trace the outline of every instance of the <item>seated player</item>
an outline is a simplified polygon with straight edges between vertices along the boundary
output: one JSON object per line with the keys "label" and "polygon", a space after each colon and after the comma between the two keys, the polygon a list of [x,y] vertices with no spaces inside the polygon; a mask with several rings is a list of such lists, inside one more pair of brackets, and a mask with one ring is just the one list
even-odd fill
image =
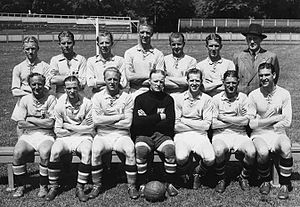
{"label": "seated player", "polygon": [[247,95],[241,92],[238,92],[238,88],[239,80],[237,71],[226,71],[223,78],[225,91],[214,96],[212,100],[213,104],[213,120],[212,124],[213,132],[212,144],[214,148],[216,157],[215,169],[218,183],[215,190],[219,193],[223,193],[226,187],[225,176],[225,166],[227,159],[232,151],[244,159],[242,161],[243,168],[241,174],[237,177],[242,190],[249,190],[249,184],[248,179],[251,173],[255,159],[256,151],[253,142],[247,135],[245,126],[248,125],[249,120],[247,115],[248,103]]}
{"label": "seated player", "polygon": [[148,177],[147,172],[147,168],[149,156],[153,155],[153,151],[155,150],[164,156],[164,165],[166,176],[166,183],[167,191],[170,196],[175,196],[178,194],[178,190],[173,185],[175,181],[176,166],[175,147],[173,140],[174,132],[175,115],[174,106],[174,102],[171,96],[164,92],[165,72],[162,70],[152,70],[150,73],[150,90],[136,97],[134,104],[132,125],[131,126],[131,136],[135,142],[136,160],[138,175],[138,180],[140,187],[141,196],[143,196],[143,191]]}
{"label": "seated player", "polygon": [[106,68],[113,67],[117,68],[121,73],[122,74],[120,83],[124,89],[127,85],[127,80],[126,78],[124,61],[123,57],[118,56],[113,54],[111,50],[113,46],[114,42],[112,33],[111,33],[107,31],[103,31],[105,32],[100,32],[99,36],[97,38],[97,44],[99,48],[100,54],[92,57],[90,57],[87,61],[87,85],[92,88],[92,90],[93,94],[97,92],[98,92],[106,87],[106,84],[104,80],[103,73]]}
{"label": "seated player", "polygon": [[186,78],[186,72],[190,69],[195,68],[197,62],[196,59],[184,53],[185,39],[183,33],[179,33],[175,32],[177,33],[172,33],[169,37],[169,43],[171,47],[172,51],[172,54],[170,54],[164,57],[165,65],[167,74],[166,81],[166,87],[165,91],[169,93],[182,92],[186,90],[188,86]]}
{"label": "seated player", "polygon": [[279,182],[281,186],[278,195],[278,199],[287,199],[289,196],[289,190],[291,190],[291,177],[293,162],[291,150],[291,140],[287,135],[285,129],[291,126],[292,116],[291,97],[289,92],[285,89],[275,84],[276,76],[275,67],[269,63],[261,63],[258,68],[258,75],[261,87],[249,93],[249,112],[250,120],[249,125],[253,131],[251,136],[257,151],[257,170],[262,183],[260,187],[260,193],[267,194],[270,192],[270,152],[274,153],[280,156],[279,163]]}
{"label": "seated player", "polygon": [[[192,174],[194,179],[193,185],[193,189],[197,189],[201,186],[200,177],[202,177],[206,174],[208,167],[214,165],[215,156],[213,148],[207,135],[207,131],[210,127],[212,120],[212,112],[211,97],[201,92],[202,78],[202,72],[196,68],[188,70],[187,74],[188,90],[182,93],[174,95],[175,103],[176,116],[175,129],[176,133],[174,138],[178,171],[183,172],[183,178]],[[192,159],[190,159],[190,153],[194,153],[202,158],[198,165],[194,169]]]}
{"label": "seated player", "polygon": [[136,189],[136,173],[137,175],[135,160],[135,153],[134,144],[129,135],[129,129],[131,124],[132,118],[133,101],[131,95],[121,90],[120,87],[121,73],[116,67],[110,67],[105,70],[103,76],[106,83],[106,88],[94,95],[92,99],[93,105],[93,109],[92,111],[94,124],[97,130],[97,134],[94,138],[92,152],[92,178],[94,186],[93,189],[89,195],[90,198],[94,198],[98,196],[101,191],[102,185],[103,164],[102,159],[102,155],[113,150],[125,155],[125,169],[127,177],[128,187],[128,191],[130,198],[135,199],[139,198],[139,193]]}
{"label": "seated player", "polygon": [[37,197],[44,197],[48,192],[48,165],[51,147],[54,141],[54,134],[53,130],[54,122],[54,116],[53,111],[56,103],[56,99],[53,95],[49,95],[45,89],[46,78],[42,75],[38,73],[31,73],[28,77],[28,81],[32,94],[25,95],[21,99],[13,120],[17,121],[19,128],[23,130],[23,134],[19,138],[14,148],[13,167],[13,171],[15,178],[17,188],[13,195],[16,198],[24,196],[26,172],[26,163],[28,155],[36,151],[39,152],[40,158],[39,170],[40,180],[40,189]]}
{"label": "seated player", "polygon": [[80,155],[81,161],[78,167],[78,173],[76,191],[76,197],[78,197],[80,201],[84,202],[88,200],[88,196],[84,192],[84,185],[87,183],[90,172],[90,166],[92,143],[92,135],[94,131],[94,125],[92,121],[92,115],[91,111],[92,107],[92,101],[78,94],[80,83],[76,76],[69,76],[64,80],[65,92],[58,100],[54,111],[56,120],[55,123],[55,132],[57,137],[55,142],[52,147],[49,166],[49,181],[51,185],[50,191],[46,197],[47,201],[53,200],[59,192],[60,188],[59,181],[62,165],[60,161],[62,156],[66,154],[70,154],[74,152]]}

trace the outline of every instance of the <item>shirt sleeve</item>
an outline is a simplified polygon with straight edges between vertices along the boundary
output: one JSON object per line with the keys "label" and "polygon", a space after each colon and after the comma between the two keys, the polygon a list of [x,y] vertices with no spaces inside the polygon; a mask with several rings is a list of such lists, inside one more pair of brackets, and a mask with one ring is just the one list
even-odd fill
{"label": "shirt sleeve", "polygon": [[19,67],[17,66],[15,66],[13,70],[12,77],[12,84],[11,88],[12,90],[15,89],[20,89],[21,85],[20,72]]}
{"label": "shirt sleeve", "polygon": [[26,100],[26,96],[23,96],[20,100],[20,102],[16,105],[16,109],[14,110],[16,110],[15,115],[13,120],[18,122],[19,121],[25,121],[25,120],[27,116],[27,111]]}
{"label": "shirt sleeve", "polygon": [[63,122],[64,124],[63,117],[63,110],[61,110],[61,106],[59,105],[62,105],[62,102],[58,102],[55,107],[54,110],[55,121],[54,130],[55,132],[58,129],[62,129],[63,127]]}
{"label": "shirt sleeve", "polygon": [[59,70],[56,58],[54,57],[52,57],[50,61],[50,73],[51,77],[52,77],[59,74]]}
{"label": "shirt sleeve", "polygon": [[47,112],[49,117],[47,118],[50,118],[55,119],[54,110],[55,107],[57,102],[55,97],[53,96],[49,96],[51,97],[49,103],[48,109]]}
{"label": "shirt sleeve", "polygon": [[79,66],[78,77],[81,84],[81,86],[85,86],[86,84],[87,68],[87,63],[86,58],[82,56],[82,58]]}
{"label": "shirt sleeve", "polygon": [[87,70],[86,74],[87,80],[87,85],[90,87],[96,87],[96,80],[95,73],[94,69],[95,70],[92,62],[92,58],[89,58],[87,61]]}
{"label": "shirt sleeve", "polygon": [[235,65],[233,61],[229,60],[228,66],[227,70],[234,70],[235,72],[236,69]]}
{"label": "shirt sleeve", "polygon": [[156,68],[154,69],[159,70],[165,70],[164,57],[163,53],[160,51],[159,50],[159,55],[158,53]]}

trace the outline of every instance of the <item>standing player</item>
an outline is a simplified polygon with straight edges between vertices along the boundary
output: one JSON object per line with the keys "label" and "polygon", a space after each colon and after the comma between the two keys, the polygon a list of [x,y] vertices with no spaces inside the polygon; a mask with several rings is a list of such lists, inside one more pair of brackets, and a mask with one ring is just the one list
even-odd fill
{"label": "standing player", "polygon": [[222,39],[219,34],[214,33],[210,34],[206,37],[206,46],[208,53],[208,57],[204,60],[200,62],[195,67],[201,71],[203,75],[202,79],[203,79],[204,92],[211,96],[213,96],[218,93],[222,91],[224,91],[223,82],[223,77],[224,73],[228,70],[235,70],[235,66],[233,62],[230,60],[221,57],[220,52],[222,48]]}
{"label": "standing player", "polygon": [[174,102],[171,96],[164,92],[165,72],[162,70],[152,70],[150,73],[150,90],[136,97],[134,104],[133,115],[133,119],[131,127],[131,136],[135,141],[136,159],[138,174],[138,180],[140,187],[141,194],[143,194],[143,190],[147,179],[147,160],[154,150],[155,150],[164,155],[164,165],[166,176],[166,183],[167,191],[170,196],[175,196],[178,194],[178,190],[173,185],[175,180],[176,166],[175,148],[173,140],[174,132],[175,115],[174,106]]}
{"label": "standing player", "polygon": [[247,32],[242,33],[246,38],[248,48],[241,52],[234,54],[233,61],[236,67],[239,72],[240,81],[240,85],[239,90],[244,93],[248,94],[255,89],[259,87],[259,80],[257,76],[257,69],[259,65],[263,62],[271,63],[274,66],[276,74],[275,83],[276,85],[279,77],[279,70],[280,70],[277,56],[273,53],[262,48],[261,47],[261,43],[267,36],[264,34],[262,34],[262,26],[258,24],[250,24]]}
{"label": "standing player", "polygon": [[64,80],[65,92],[58,100],[55,109],[55,131],[57,138],[52,147],[49,166],[49,181],[51,185],[50,191],[46,197],[47,201],[53,200],[59,192],[59,181],[61,169],[61,164],[60,160],[62,155],[69,154],[74,152],[80,155],[81,161],[78,167],[78,173],[76,191],[76,197],[78,197],[80,201],[84,202],[88,200],[88,196],[84,192],[84,185],[87,183],[90,172],[92,141],[92,136],[94,129],[94,125],[92,119],[92,115],[91,111],[92,107],[92,101],[79,95],[80,82],[76,76],[69,76]]}
{"label": "standing player", "polygon": [[86,59],[82,56],[74,52],[73,48],[75,44],[74,34],[69,31],[63,31],[59,33],[58,38],[59,42],[59,46],[62,52],[62,54],[52,57],[50,61],[50,68],[52,77],[50,83],[56,85],[56,97],[59,98],[64,92],[64,81],[66,77],[73,75],[79,79],[80,83],[80,89],[82,90],[86,83]]}
{"label": "standing player", "polygon": [[154,69],[159,70],[164,70],[164,56],[162,52],[157,49],[152,47],[151,42],[151,38],[153,34],[153,27],[152,22],[150,22],[148,18],[144,17],[139,20],[138,29],[138,44],[135,46],[127,50],[124,55],[125,61],[125,68],[127,77],[129,81],[130,87],[130,92],[133,93],[134,91],[134,97],[148,90],[149,81],[148,80],[150,71]]}
{"label": "standing player", "polygon": [[135,160],[135,153],[134,144],[129,135],[129,128],[131,124],[132,118],[133,101],[131,95],[121,90],[120,87],[121,73],[116,67],[110,67],[105,70],[103,75],[107,87],[100,92],[95,94],[92,99],[93,105],[93,120],[97,130],[97,134],[94,139],[92,153],[92,178],[94,185],[92,192],[89,195],[90,198],[94,198],[98,196],[101,191],[102,183],[103,166],[102,161],[102,155],[113,150],[120,153],[124,154],[126,158],[125,163],[125,169],[127,177],[129,198],[136,199],[140,196],[136,188],[136,173],[137,175]]}
{"label": "standing player", "polygon": [[[39,44],[37,39],[33,36],[28,36],[23,39],[23,51],[26,57],[24,61],[14,67],[12,75],[12,83],[11,90],[14,97],[19,97],[11,118],[14,119],[17,115],[18,108],[20,98],[31,93],[32,93],[31,88],[28,82],[28,75],[35,73],[40,73],[46,77],[45,88],[48,89],[50,88],[49,78],[50,78],[49,73],[50,71],[49,66],[46,62],[42,61],[38,58]],[[17,128],[18,137],[23,132]]]}
{"label": "standing player", "polygon": [[225,169],[226,159],[231,152],[241,154],[243,158],[242,162],[243,164],[243,168],[241,174],[237,177],[242,190],[248,190],[249,186],[248,179],[251,173],[255,159],[256,152],[255,147],[251,139],[247,136],[245,127],[249,121],[248,117],[246,116],[248,105],[247,95],[241,92],[238,92],[238,88],[239,80],[237,71],[226,71],[223,78],[225,91],[214,96],[212,100],[213,104],[213,120],[212,124],[213,132],[212,144],[215,150],[216,160],[215,168],[218,181],[216,188],[217,193],[224,193],[226,185],[225,178]]}
{"label": "standing player", "polygon": [[18,127],[24,131],[22,135],[20,136],[14,149],[13,168],[17,188],[13,195],[16,198],[24,196],[26,172],[26,159],[28,155],[37,151],[40,155],[39,173],[40,177],[40,189],[37,197],[44,197],[48,191],[48,165],[51,147],[54,141],[54,134],[53,130],[54,122],[54,117],[53,110],[56,103],[56,98],[53,96],[48,94],[44,87],[47,79],[42,75],[38,73],[32,73],[28,75],[29,88],[32,94],[28,94],[22,97],[16,110],[14,120],[18,122]]}
{"label": "standing player", "polygon": [[97,38],[97,44],[99,48],[100,52],[100,54],[93,57],[90,57],[87,61],[87,85],[92,88],[92,92],[94,93],[98,92],[106,87],[106,84],[104,80],[103,73],[106,68],[113,67],[117,68],[121,73],[122,74],[120,84],[124,89],[127,85],[127,80],[125,72],[124,62],[123,58],[119,56],[113,55],[111,50],[114,43],[112,33],[106,31],[104,32],[100,32],[99,36]]}
{"label": "standing player", "polygon": [[249,93],[249,110],[250,120],[249,125],[253,130],[251,137],[255,145],[257,152],[257,170],[262,182],[260,189],[260,193],[267,194],[270,192],[270,152],[278,154],[280,156],[279,163],[279,182],[281,186],[279,191],[278,198],[281,199],[288,199],[288,191],[291,190],[291,176],[293,161],[291,150],[291,141],[286,133],[285,128],[290,127],[292,119],[292,114],[291,97],[289,92],[275,83],[277,72],[276,74],[276,69],[271,63],[263,63],[258,66],[258,74],[261,87]]}
{"label": "standing player", "polygon": [[190,56],[185,54],[183,50],[185,45],[185,39],[183,33],[179,33],[175,32],[177,33],[172,33],[169,37],[169,43],[171,47],[172,51],[172,54],[170,54],[164,57],[167,75],[166,80],[166,92],[172,93],[177,92],[182,92],[186,90],[188,86],[186,79],[186,72],[190,69],[195,68],[196,64],[196,59]]}
{"label": "standing player", "polygon": [[[175,129],[176,133],[174,138],[177,162],[178,168],[189,175],[193,173],[194,180],[193,185],[193,189],[197,189],[201,186],[200,178],[206,174],[208,167],[214,165],[215,156],[213,148],[207,135],[207,131],[210,127],[212,120],[212,112],[211,97],[201,92],[202,78],[201,71],[195,68],[189,70],[187,73],[188,90],[182,93],[174,95],[175,102],[176,116]],[[192,152],[201,157],[202,160],[196,168],[192,170],[192,159],[189,159],[189,155]]]}

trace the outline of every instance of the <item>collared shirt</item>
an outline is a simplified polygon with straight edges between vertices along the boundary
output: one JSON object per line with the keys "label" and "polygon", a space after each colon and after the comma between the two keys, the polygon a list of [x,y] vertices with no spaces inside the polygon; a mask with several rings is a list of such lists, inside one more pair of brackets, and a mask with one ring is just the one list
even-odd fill
{"label": "collared shirt", "polygon": [[[237,97],[232,101],[228,99],[225,92],[221,92],[213,97],[212,99],[213,107],[213,119],[217,119],[219,114],[221,114],[227,116],[242,116],[242,110],[244,110],[248,111],[248,100],[247,95],[241,92],[239,92]],[[230,133],[235,132],[242,133],[246,134],[245,127],[243,126],[231,125],[230,127],[224,128],[214,129],[214,133]]]}
{"label": "collared shirt", "polygon": [[[42,98],[41,99],[37,99],[32,95],[34,94],[30,94],[23,96],[20,100],[19,106],[16,109],[17,111],[14,116],[13,120],[18,122],[19,121],[25,121],[27,117],[47,118],[51,118],[54,119],[54,108],[56,104],[56,100],[55,96],[47,94]],[[39,129],[38,130],[44,132],[48,134],[48,133],[54,131],[51,129],[41,129],[43,128]],[[37,130],[38,129],[25,129],[26,133],[32,132]]]}
{"label": "collared shirt", "polygon": [[[86,59],[82,56],[78,54],[75,53],[72,59],[68,60],[63,54],[60,54],[51,58],[50,63],[51,76],[60,75],[67,75],[65,76],[73,75],[77,76],[82,86],[85,85],[86,81]],[[62,85],[57,85],[56,88],[56,92],[64,92],[63,87]]]}
{"label": "collared shirt", "polygon": [[83,124],[88,125],[92,125],[92,113],[91,115],[92,104],[91,100],[85,97],[80,96],[79,100],[74,106],[70,103],[68,99],[67,94],[63,94],[58,100],[54,110],[55,114],[55,130],[59,128],[64,128],[62,124],[66,123],[74,125],[78,125]]}
{"label": "collared shirt", "polygon": [[[277,127],[276,131],[277,130],[285,133],[285,128],[290,127],[292,119],[292,114],[291,97],[289,92],[285,89],[277,85],[276,86],[271,94],[265,95],[262,92],[260,88],[253,91],[249,94],[249,109],[248,114],[251,119],[258,118],[267,118],[276,115],[280,114],[284,115],[284,119],[276,123]],[[260,132],[266,130],[275,130],[272,124],[271,126],[267,126],[263,128],[254,129],[253,132]]]}
{"label": "collared shirt", "polygon": [[143,50],[140,45],[137,45],[127,50],[124,55],[125,62],[125,66],[126,74],[134,73],[143,74],[147,77],[148,77],[151,70],[155,69],[160,70],[164,70],[164,56],[162,52],[155,48],[151,48],[150,50],[146,51]]}
{"label": "collared shirt", "polygon": [[127,85],[127,80],[125,72],[124,58],[123,58],[119,56],[111,56],[108,60],[104,59],[99,55],[91,57],[87,59],[87,85],[90,87],[96,87],[96,83],[98,79],[104,82],[104,80],[103,73],[106,68],[113,67],[118,68],[122,75],[121,80],[121,84],[124,89]]}
{"label": "collared shirt", "polygon": [[164,58],[166,70],[168,76],[179,77],[185,77],[186,73],[188,70],[196,67],[196,63],[197,63],[196,59],[188,55],[184,54],[181,58],[177,58],[172,55],[174,54],[170,54],[164,57]]}
{"label": "collared shirt", "polygon": [[[97,93],[92,97],[93,107],[93,116],[99,116],[103,115],[108,116],[121,114],[125,113],[125,119],[129,121],[131,123],[132,119],[133,101],[132,96],[124,91],[120,90],[119,94],[115,95],[117,96],[112,97],[106,89],[103,90]],[[128,135],[129,131],[128,127],[123,127],[125,128],[115,126],[115,122],[111,124],[101,125],[97,126],[97,129],[98,133],[111,133],[113,129],[113,131],[125,132]]]}
{"label": "collared shirt", "polygon": [[258,72],[258,66],[262,63],[266,62],[271,64],[274,65],[276,74],[275,82],[276,84],[279,76],[279,71],[280,71],[278,59],[276,55],[276,54],[261,48],[256,55],[254,59],[253,58],[248,49],[236,54],[234,54],[233,61],[239,73],[239,91],[248,94],[255,89],[259,88],[259,79],[257,74]]}
{"label": "collared shirt", "polygon": [[14,67],[12,77],[12,84],[11,89],[20,89],[27,92],[31,92],[31,89],[27,80],[28,75],[32,73],[39,73],[45,76],[46,80],[46,82],[45,86],[49,88],[50,86],[49,79],[50,81],[50,69],[49,65],[45,62],[41,61],[37,58],[34,63],[31,64],[28,59],[26,59],[22,62]]}
{"label": "collared shirt", "polygon": [[180,122],[180,118],[185,118],[193,120],[201,120],[205,121],[209,124],[211,124],[212,120],[212,110],[211,97],[205,93],[201,93],[195,98],[194,99],[188,90],[184,92],[179,94],[175,94],[173,98],[174,98],[175,102],[175,106],[176,120],[175,125],[179,123]]}

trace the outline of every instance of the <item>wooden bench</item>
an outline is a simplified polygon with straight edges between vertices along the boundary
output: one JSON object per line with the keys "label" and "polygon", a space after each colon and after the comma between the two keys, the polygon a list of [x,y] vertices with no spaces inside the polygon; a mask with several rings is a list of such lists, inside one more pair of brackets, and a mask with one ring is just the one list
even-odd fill
{"label": "wooden bench", "polygon": [[[14,180],[12,167],[13,157],[13,151],[14,147],[0,147],[0,163],[8,164],[7,165],[8,185],[7,191],[12,191],[14,188]],[[273,166],[273,179],[271,183],[274,187],[278,187],[279,185],[278,164],[278,159],[274,158],[275,163]],[[294,159],[295,160],[300,160],[300,144],[298,143],[293,143],[292,147],[292,151]],[[30,162],[39,163],[40,159],[38,153],[35,153],[33,157],[28,161]],[[112,163],[119,163],[121,162],[116,153],[114,151],[112,154]],[[73,156],[72,163],[80,163],[80,160],[78,156]],[[158,155],[159,154],[155,154],[154,158],[154,162],[161,162],[161,160]],[[232,155],[230,159],[231,160],[237,160]]]}

